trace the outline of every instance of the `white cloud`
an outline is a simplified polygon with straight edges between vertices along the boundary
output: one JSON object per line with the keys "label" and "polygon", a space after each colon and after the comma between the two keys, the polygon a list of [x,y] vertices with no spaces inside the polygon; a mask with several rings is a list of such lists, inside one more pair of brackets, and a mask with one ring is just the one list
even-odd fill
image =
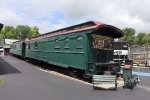
{"label": "white cloud", "polygon": [[20,23],[21,19],[20,20],[19,16],[16,15],[12,10],[7,7],[5,3],[1,2],[0,5],[0,14],[1,12],[0,17],[0,22],[5,24],[8,25],[18,25],[16,24]]}
{"label": "white cloud", "polygon": [[[95,19],[93,20],[104,22],[104,23],[114,25],[120,28],[128,27],[132,27],[136,29],[139,32],[149,32],[150,34],[150,27],[149,29],[150,23],[150,14],[148,13],[150,9],[150,1],[148,0],[143,0],[145,1],[139,0],[88,0],[23,0],[25,1],[17,0],[0,0],[0,13],[1,11],[0,18],[0,22],[4,23],[5,24],[15,25],[20,24],[37,25],[42,33],[54,30],[54,29],[58,29],[66,26],[80,23],[88,20],[89,19]],[[52,14],[58,11],[63,13],[65,17],[59,19],[54,19],[56,20],[63,20],[61,21],[63,22],[59,21],[59,23],[54,23],[53,21],[55,16]]]}
{"label": "white cloud", "polygon": [[45,21],[44,22],[32,24],[31,27],[32,25],[40,27],[40,32],[41,34],[46,33],[48,32],[57,30],[68,26],[68,24],[66,22],[62,21],[60,22],[62,23],[56,24],[49,24],[49,22]]}

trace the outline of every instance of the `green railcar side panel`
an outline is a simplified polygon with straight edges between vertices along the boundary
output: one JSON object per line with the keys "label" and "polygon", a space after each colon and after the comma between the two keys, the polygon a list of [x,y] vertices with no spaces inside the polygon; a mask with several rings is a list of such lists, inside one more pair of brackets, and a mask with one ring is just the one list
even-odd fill
{"label": "green railcar side panel", "polygon": [[16,44],[14,45],[15,44],[11,45],[11,50],[9,51],[13,54],[20,56],[22,56],[22,45],[20,44]]}
{"label": "green railcar side panel", "polygon": [[35,59],[50,63],[51,64],[57,65],[65,67],[70,67],[85,70],[87,69],[87,62],[88,64],[87,55],[88,55],[87,48],[87,33],[89,33],[93,31],[91,30],[87,31],[86,31],[75,33],[62,35],[60,36],[56,36],[40,39],[35,41],[31,41],[31,42],[26,44],[26,53],[25,55],[26,57]]}

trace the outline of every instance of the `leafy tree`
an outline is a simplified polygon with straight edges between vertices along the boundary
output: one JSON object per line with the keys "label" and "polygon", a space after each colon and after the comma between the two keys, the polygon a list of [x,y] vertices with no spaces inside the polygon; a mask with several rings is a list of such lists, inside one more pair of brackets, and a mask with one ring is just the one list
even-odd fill
{"label": "leafy tree", "polygon": [[18,25],[16,28],[16,32],[18,40],[19,39],[24,39],[28,37],[30,33],[31,29],[29,26],[25,25]]}
{"label": "leafy tree", "polygon": [[26,25],[18,25],[16,28],[17,38],[19,39],[23,39],[36,36],[39,35],[39,28],[37,26],[31,27],[30,27]]}
{"label": "leafy tree", "polygon": [[127,42],[132,45],[133,44],[135,44],[135,29],[131,28],[125,28],[121,30],[124,32],[124,36],[120,39]]}
{"label": "leafy tree", "polygon": [[147,34],[142,38],[142,42],[143,41],[145,45],[150,45],[150,33],[148,34]]}
{"label": "leafy tree", "polygon": [[146,33],[139,33],[136,37],[135,41],[136,39],[136,44],[139,45],[143,45],[147,42],[144,40],[144,36],[146,40],[147,39],[149,38],[145,37],[147,36]]}
{"label": "leafy tree", "polygon": [[32,27],[31,28],[31,29],[29,37],[33,37],[39,35],[39,28],[36,26]]}
{"label": "leafy tree", "polygon": [[2,34],[0,34],[0,42],[4,37],[4,35]]}
{"label": "leafy tree", "polygon": [[30,27],[27,25],[18,25],[16,28],[11,26],[5,26],[0,32],[0,40],[4,39],[2,38],[15,39],[24,39],[29,37],[33,37],[39,35],[39,28],[36,26]]}
{"label": "leafy tree", "polygon": [[15,28],[11,26],[6,26],[2,29],[1,34],[1,38],[3,35],[3,38],[16,38],[16,35]]}

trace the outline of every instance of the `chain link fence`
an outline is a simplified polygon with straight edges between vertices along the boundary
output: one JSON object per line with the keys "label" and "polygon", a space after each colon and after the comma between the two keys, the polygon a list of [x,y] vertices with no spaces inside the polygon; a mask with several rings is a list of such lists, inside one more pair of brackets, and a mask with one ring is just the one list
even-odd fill
{"label": "chain link fence", "polygon": [[133,59],[134,63],[141,63],[146,65],[144,66],[150,66],[150,45],[136,46],[138,45],[133,45],[129,47],[129,57],[128,55],[129,59]]}

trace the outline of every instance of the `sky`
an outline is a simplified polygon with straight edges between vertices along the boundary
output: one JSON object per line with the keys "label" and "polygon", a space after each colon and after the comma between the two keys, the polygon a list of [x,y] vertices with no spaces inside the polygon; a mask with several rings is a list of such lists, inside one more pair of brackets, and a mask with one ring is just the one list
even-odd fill
{"label": "sky", "polygon": [[115,26],[121,29],[126,27],[130,27],[135,29],[137,32],[143,32],[150,33],[150,0],[0,0],[0,23],[2,23],[5,25],[10,25],[16,27],[17,25],[21,25],[38,26],[39,28],[40,33],[45,33],[62,28],[73,25],[89,21],[96,21],[103,22],[103,23]]}

